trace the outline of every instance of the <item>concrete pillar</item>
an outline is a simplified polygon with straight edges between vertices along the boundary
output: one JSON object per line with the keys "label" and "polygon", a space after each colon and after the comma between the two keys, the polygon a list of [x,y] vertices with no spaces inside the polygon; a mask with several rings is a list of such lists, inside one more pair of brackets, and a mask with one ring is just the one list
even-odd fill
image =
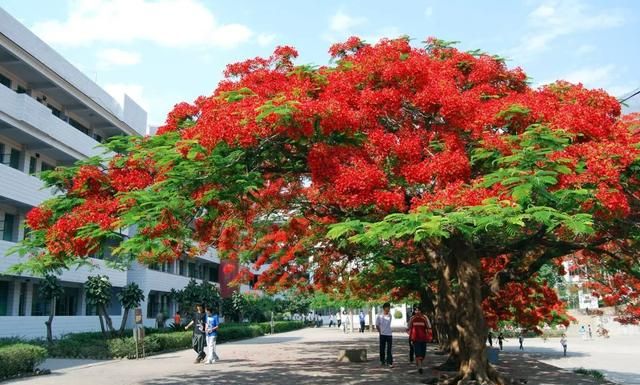
{"label": "concrete pillar", "polygon": [[11,298],[11,306],[9,311],[9,315],[16,316],[20,315],[19,314],[19,308],[20,296],[21,282],[17,280],[16,280],[12,282],[13,284],[13,288]]}
{"label": "concrete pillar", "polygon": [[31,313],[33,301],[33,283],[34,282],[31,281],[27,282],[27,288],[25,296],[25,316],[31,316]]}

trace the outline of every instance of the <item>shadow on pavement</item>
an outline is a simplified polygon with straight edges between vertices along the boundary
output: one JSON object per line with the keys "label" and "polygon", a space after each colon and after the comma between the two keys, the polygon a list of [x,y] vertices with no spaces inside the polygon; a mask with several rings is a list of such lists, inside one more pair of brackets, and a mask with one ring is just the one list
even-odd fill
{"label": "shadow on pavement", "polygon": [[275,336],[274,337],[268,336],[265,337],[261,337],[254,339],[243,341],[234,341],[234,344],[238,345],[242,345],[271,344],[278,344],[286,342],[291,342],[303,339],[301,337],[297,337],[283,336],[281,337]]}
{"label": "shadow on pavement", "polygon": [[[415,366],[408,361],[408,344],[406,336],[394,337],[394,368],[381,367],[379,363],[377,339],[372,338],[371,334],[365,334],[361,337],[351,336],[343,341],[309,341],[302,344],[292,343],[283,355],[262,359],[258,356],[252,357],[252,361],[229,362],[224,360],[204,368],[197,366],[192,373],[177,375],[145,381],[144,385],[180,385],[206,381],[221,385],[243,385],[253,383],[264,385],[277,385],[288,384],[292,385],[359,384],[375,385],[420,384],[425,380],[445,374],[454,375],[432,369],[446,360],[446,355],[435,355],[435,346],[429,345],[424,375],[417,374]],[[502,352],[498,369],[506,375],[517,380],[526,379],[528,385],[542,384],[547,385],[592,385],[609,384],[609,382],[596,380],[591,377],[576,374],[568,370],[563,370],[547,364],[540,363],[528,355],[514,352]],[[367,348],[368,362],[360,363],[340,363],[336,361],[339,349],[356,348]]]}

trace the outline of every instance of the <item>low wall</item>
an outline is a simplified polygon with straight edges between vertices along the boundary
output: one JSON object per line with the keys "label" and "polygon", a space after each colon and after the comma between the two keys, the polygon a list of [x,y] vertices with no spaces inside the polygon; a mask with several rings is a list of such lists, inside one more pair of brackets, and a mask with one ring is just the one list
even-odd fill
{"label": "low wall", "polygon": [[[48,316],[2,316],[0,319],[0,337],[19,337],[27,339],[42,338],[46,338],[46,330],[45,321],[48,320]],[[55,337],[65,334],[79,332],[100,331],[100,324],[97,316],[54,316],[52,331]],[[111,316],[114,328],[119,328],[122,316]]]}

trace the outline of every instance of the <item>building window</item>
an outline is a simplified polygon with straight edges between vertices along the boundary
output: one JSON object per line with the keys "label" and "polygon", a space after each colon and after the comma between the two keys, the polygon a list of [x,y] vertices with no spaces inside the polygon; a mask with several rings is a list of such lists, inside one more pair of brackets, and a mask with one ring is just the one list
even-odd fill
{"label": "building window", "polygon": [[216,265],[211,265],[209,268],[209,281],[214,282],[219,282],[219,265],[215,264]]}
{"label": "building window", "polygon": [[23,281],[20,285],[19,305],[18,306],[18,316],[25,316],[26,314],[26,301],[27,283]]}
{"label": "building window", "polygon": [[50,104],[47,104],[47,106],[51,111],[53,115],[59,118],[63,117],[62,116],[62,111],[56,108]]}
{"label": "building window", "polygon": [[3,236],[2,240],[11,242],[14,241],[15,215],[5,213],[1,228]]}
{"label": "building window", "polygon": [[55,169],[55,166],[54,166],[43,161],[41,164],[41,172],[53,170]]}
{"label": "building window", "polygon": [[0,75],[0,84],[1,84],[7,87],[7,88],[11,88],[11,79],[1,74]]}
{"label": "building window", "polygon": [[12,148],[10,153],[9,166],[15,169],[20,169],[20,155],[21,155],[20,151]]}
{"label": "building window", "polygon": [[63,296],[56,301],[56,316],[73,316],[77,315],[77,311],[79,296],[79,289],[77,288],[65,287]]}
{"label": "building window", "polygon": [[178,268],[178,274],[182,276],[186,275],[185,274],[185,270],[184,261],[179,261]]}
{"label": "building window", "polygon": [[6,164],[5,160],[6,158],[5,149],[5,145],[2,143],[0,143],[0,164]]}
{"label": "building window", "polygon": [[197,277],[196,276],[196,267],[195,263],[188,263],[188,277],[193,278]]}
{"label": "building window", "polygon": [[9,282],[5,281],[0,281],[0,316],[5,316],[9,314]]}
{"label": "building window", "polygon": [[24,94],[31,95],[31,94],[30,90],[27,89],[19,85],[18,84],[16,91],[16,93],[20,94]]}
{"label": "building window", "polygon": [[88,135],[89,131],[89,129],[87,128],[79,122],[71,118],[69,118],[69,124],[78,130]]}
{"label": "building window", "polygon": [[29,170],[29,174],[32,175],[36,173],[37,162],[37,158],[33,157],[30,157]]}
{"label": "building window", "polygon": [[45,316],[50,314],[50,301],[43,298],[40,294],[40,289],[39,285],[33,285],[32,297],[32,301],[31,316]]}
{"label": "building window", "polygon": [[158,312],[159,308],[159,300],[158,295],[154,293],[150,293],[147,299],[147,318],[155,318]]}
{"label": "building window", "polygon": [[101,143],[102,143],[104,139],[101,135],[95,134],[94,136],[95,140]]}

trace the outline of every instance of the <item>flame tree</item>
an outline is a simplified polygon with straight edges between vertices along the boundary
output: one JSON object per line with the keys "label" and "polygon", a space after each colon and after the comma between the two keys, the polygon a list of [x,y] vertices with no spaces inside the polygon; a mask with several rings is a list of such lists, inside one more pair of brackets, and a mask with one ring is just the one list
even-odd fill
{"label": "flame tree", "polygon": [[[90,159],[69,168],[59,168],[44,175],[45,182],[63,192],[29,213],[30,236],[15,251],[31,256],[15,270],[51,271],[86,261],[86,257],[114,244],[112,259],[123,264],[135,259],[145,263],[170,261],[215,246],[227,261],[223,271],[241,280],[251,278],[246,263],[269,266],[258,282],[271,290],[295,286],[304,291],[333,289],[361,295],[395,285],[395,294],[402,295],[407,277],[423,291],[420,300],[431,300],[444,325],[448,346],[460,372],[450,383],[501,383],[505,381],[487,362],[483,347],[488,324],[500,317],[515,317],[530,325],[557,315],[557,300],[535,275],[542,266],[557,265],[560,258],[586,249],[622,268],[636,265],[638,120],[635,116],[622,117],[618,101],[604,92],[562,82],[532,90],[522,69],[508,69],[502,59],[478,51],[463,52],[442,41],[429,38],[421,49],[410,45],[407,38],[383,40],[373,46],[352,37],[330,48],[332,65],[320,67],[293,64],[297,52],[291,47],[277,47],[272,56],[229,65],[213,95],[176,105],[155,137],[113,139],[105,146],[116,156]],[[131,236],[121,235],[134,225],[138,230]]]}

